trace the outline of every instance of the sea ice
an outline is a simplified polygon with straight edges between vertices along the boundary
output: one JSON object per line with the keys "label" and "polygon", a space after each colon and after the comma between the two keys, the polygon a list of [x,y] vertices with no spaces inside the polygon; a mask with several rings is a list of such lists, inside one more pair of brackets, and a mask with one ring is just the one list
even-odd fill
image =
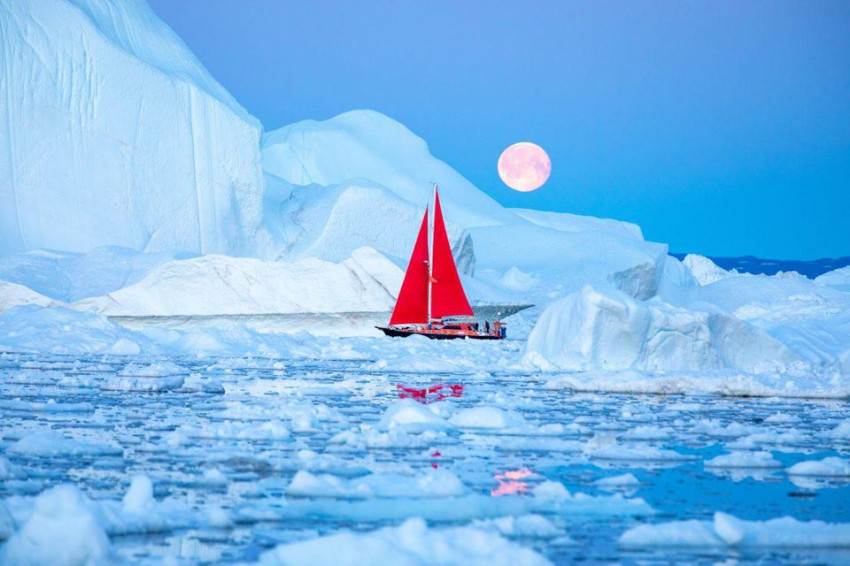
{"label": "sea ice", "polygon": [[406,520],[401,526],[383,528],[369,533],[357,534],[350,531],[306,541],[282,545],[262,555],[259,564],[265,566],[336,564],[342,566],[383,564],[415,565],[462,564],[488,566],[542,565],[551,564],[544,557],[531,550],[511,542],[501,536],[497,529],[482,527],[429,528],[423,520],[414,518]]}
{"label": "sea ice", "polygon": [[828,457],[821,460],[799,462],[788,468],[787,473],[790,475],[828,477],[850,477],[850,461],[836,457]]}
{"label": "sea ice", "polygon": [[0,563],[10,566],[46,565],[65,566],[95,566],[111,562],[109,539],[89,499],[75,487],[70,485],[61,485],[44,492],[36,498],[33,511],[21,527],[0,549]]}
{"label": "sea ice", "polygon": [[779,461],[775,460],[770,452],[764,451],[753,452],[745,451],[741,451],[720,455],[710,460],[705,461],[704,465],[708,468],[779,468],[783,466]]}
{"label": "sea ice", "polygon": [[714,515],[714,521],[703,521],[693,520],[643,525],[629,529],[619,538],[619,544],[626,547],[721,547],[725,546],[784,547],[797,547],[801,548],[814,547],[843,548],[850,547],[850,523],[827,523],[820,521],[801,522],[789,517],[785,517],[766,521],[745,521],[724,513],[719,512]]}

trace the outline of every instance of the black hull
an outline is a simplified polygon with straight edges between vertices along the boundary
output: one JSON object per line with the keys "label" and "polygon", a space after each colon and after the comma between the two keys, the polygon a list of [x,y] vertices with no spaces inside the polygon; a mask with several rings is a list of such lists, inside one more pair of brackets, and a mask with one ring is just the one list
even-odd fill
{"label": "black hull", "polygon": [[504,338],[502,336],[491,334],[484,334],[471,332],[465,333],[461,331],[449,333],[445,332],[424,330],[404,329],[376,326],[386,335],[392,337],[400,337],[405,338],[414,335],[420,335],[428,337],[429,339],[444,340],[457,339],[492,340],[499,340]]}

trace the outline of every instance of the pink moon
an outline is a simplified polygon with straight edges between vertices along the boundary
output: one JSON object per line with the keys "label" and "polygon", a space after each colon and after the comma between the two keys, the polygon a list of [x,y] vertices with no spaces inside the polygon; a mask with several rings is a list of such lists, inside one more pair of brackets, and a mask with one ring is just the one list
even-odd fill
{"label": "pink moon", "polygon": [[510,146],[503,151],[498,161],[498,172],[504,183],[515,190],[523,192],[533,191],[541,187],[549,178],[551,171],[551,162],[547,153],[539,146],[530,142],[519,142]]}

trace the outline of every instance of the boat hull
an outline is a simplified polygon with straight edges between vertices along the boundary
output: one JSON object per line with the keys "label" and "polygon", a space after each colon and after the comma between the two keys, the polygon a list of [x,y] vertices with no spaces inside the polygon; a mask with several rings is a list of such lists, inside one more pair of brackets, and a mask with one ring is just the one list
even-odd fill
{"label": "boat hull", "polygon": [[456,339],[495,340],[500,340],[505,337],[494,332],[488,333],[479,332],[471,330],[455,329],[445,329],[435,328],[431,329],[423,328],[399,328],[375,326],[386,335],[392,337],[400,337],[404,338],[415,335],[420,335],[425,336],[431,339],[443,340]]}

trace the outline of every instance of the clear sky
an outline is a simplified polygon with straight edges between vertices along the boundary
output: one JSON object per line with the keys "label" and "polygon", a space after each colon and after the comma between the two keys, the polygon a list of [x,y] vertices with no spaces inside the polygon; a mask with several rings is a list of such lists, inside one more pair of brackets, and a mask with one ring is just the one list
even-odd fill
{"label": "clear sky", "polygon": [[[210,71],[269,130],[306,118],[325,119],[350,109],[372,108],[399,120],[427,141],[432,152],[505,205],[617,218],[640,224],[647,239],[669,243],[672,251],[801,259],[850,254],[850,1],[645,1],[413,1],[149,0],[154,9],[184,40]],[[533,193],[515,193],[500,182],[495,165],[502,149],[516,141],[533,141],[546,149],[552,158],[552,176],[544,187]]]}

